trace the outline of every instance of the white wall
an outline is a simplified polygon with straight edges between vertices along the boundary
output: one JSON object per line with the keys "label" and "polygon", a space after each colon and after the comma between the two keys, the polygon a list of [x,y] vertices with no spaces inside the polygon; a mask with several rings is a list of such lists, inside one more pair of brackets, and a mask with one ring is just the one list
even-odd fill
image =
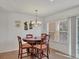
{"label": "white wall", "polygon": [[6,49],[4,50],[9,49],[5,47],[10,45],[7,44],[9,44],[8,39],[8,28],[9,30],[8,25],[8,14],[9,16],[8,12],[7,12],[1,8],[0,9],[0,51],[4,51],[2,50]]}
{"label": "white wall", "polygon": [[42,23],[43,24],[42,28],[42,32],[45,32],[46,34],[47,30],[47,20],[46,22],[45,18],[43,18]]}
{"label": "white wall", "polygon": [[[14,50],[18,49],[18,46],[17,35],[19,35],[23,37],[26,37],[24,36],[28,33],[31,33],[35,35],[33,36],[37,36],[40,35],[40,34],[42,30],[42,24],[40,27],[34,28],[30,30],[24,30],[24,22],[23,24],[24,21],[35,20],[35,17],[33,16],[24,14],[11,12],[5,11],[4,9],[0,8],[0,53],[3,52],[11,51]],[[20,20],[21,22],[21,26],[20,27],[16,27],[15,22],[16,20]],[[42,20],[42,18],[39,19]]]}

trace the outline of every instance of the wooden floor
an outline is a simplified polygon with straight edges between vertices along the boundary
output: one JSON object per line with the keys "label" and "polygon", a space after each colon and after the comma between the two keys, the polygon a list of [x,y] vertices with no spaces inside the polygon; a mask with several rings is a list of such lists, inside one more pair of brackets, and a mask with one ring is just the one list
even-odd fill
{"label": "wooden floor", "polygon": [[[0,55],[0,59],[18,59],[17,54],[18,56],[18,52],[16,51],[11,51],[13,52],[1,53]],[[54,51],[51,51],[50,56],[50,58],[48,59],[73,59],[75,58],[70,58],[58,53]],[[30,59],[30,57],[25,57],[22,59]],[[47,58],[42,58],[45,59]],[[36,57],[36,59],[37,59],[37,58]]]}

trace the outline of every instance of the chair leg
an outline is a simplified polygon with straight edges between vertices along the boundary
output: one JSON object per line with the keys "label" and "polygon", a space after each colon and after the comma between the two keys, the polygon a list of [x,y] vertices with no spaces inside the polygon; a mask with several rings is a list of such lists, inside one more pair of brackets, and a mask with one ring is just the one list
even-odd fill
{"label": "chair leg", "polygon": [[47,59],[49,59],[49,52],[47,48]]}
{"label": "chair leg", "polygon": [[20,53],[19,51],[18,54],[18,59],[19,59]]}
{"label": "chair leg", "polygon": [[49,54],[47,52],[47,59],[49,59]]}
{"label": "chair leg", "polygon": [[20,49],[19,47],[18,55],[18,59],[19,59],[20,55]]}
{"label": "chair leg", "polygon": [[30,49],[29,48],[25,49],[27,50],[27,55],[29,55]]}
{"label": "chair leg", "polygon": [[23,53],[22,48],[20,54],[20,59],[22,59],[22,51]]}

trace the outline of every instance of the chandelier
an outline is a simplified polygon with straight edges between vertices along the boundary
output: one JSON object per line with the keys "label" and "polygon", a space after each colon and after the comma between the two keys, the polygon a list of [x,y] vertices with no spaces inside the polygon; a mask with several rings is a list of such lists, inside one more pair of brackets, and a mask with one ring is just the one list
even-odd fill
{"label": "chandelier", "polygon": [[38,16],[37,13],[38,15],[38,10],[35,10],[36,16],[35,14],[36,19],[33,21],[32,22],[33,26],[36,27],[40,26],[42,22],[38,20]]}

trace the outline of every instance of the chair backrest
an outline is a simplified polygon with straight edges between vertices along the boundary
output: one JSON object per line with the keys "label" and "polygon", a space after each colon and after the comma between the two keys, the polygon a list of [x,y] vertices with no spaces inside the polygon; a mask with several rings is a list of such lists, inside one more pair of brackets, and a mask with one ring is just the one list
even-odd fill
{"label": "chair backrest", "polygon": [[46,33],[41,33],[41,36],[46,36],[48,34]]}
{"label": "chair backrest", "polygon": [[49,44],[50,36],[51,35],[46,35],[46,44]]}
{"label": "chair backrest", "polygon": [[47,34],[46,33],[42,33],[41,35],[41,39],[46,39]]}
{"label": "chair backrest", "polygon": [[47,47],[48,49],[49,45],[50,35],[47,34],[46,33],[44,38],[41,38],[41,40],[40,45],[41,43],[40,47],[42,50],[42,44],[45,44]]}
{"label": "chair backrest", "polygon": [[22,45],[22,41],[20,36],[17,36],[19,44],[19,47],[23,46]]}
{"label": "chair backrest", "polygon": [[33,34],[26,34],[26,38],[33,38]]}
{"label": "chair backrest", "polygon": [[46,41],[49,35],[46,33],[42,33],[41,35],[41,39],[44,41]]}
{"label": "chair backrest", "polygon": [[50,35],[46,34],[43,38],[42,36],[42,41],[46,43],[44,44],[48,44],[49,43]]}

